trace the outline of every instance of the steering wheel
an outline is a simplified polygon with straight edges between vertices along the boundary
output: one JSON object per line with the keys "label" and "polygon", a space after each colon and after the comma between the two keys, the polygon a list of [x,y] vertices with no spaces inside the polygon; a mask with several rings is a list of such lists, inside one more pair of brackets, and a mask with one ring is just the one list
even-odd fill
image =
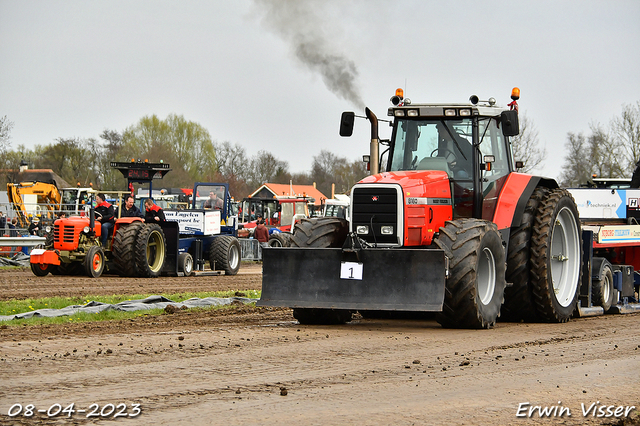
{"label": "steering wheel", "polygon": [[[454,152],[446,148],[436,148],[431,152],[430,157],[441,157],[447,160],[448,163],[451,164],[455,162],[457,158],[457,157]],[[450,160],[449,161],[449,156],[454,157]],[[441,153],[444,155],[439,155]]]}

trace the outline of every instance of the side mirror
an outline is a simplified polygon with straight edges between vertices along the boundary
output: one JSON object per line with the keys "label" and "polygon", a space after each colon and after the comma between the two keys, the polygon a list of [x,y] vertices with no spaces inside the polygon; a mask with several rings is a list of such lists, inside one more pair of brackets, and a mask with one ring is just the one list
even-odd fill
{"label": "side mirror", "polygon": [[343,137],[348,137],[352,136],[354,124],[355,114],[354,112],[343,112],[341,118],[340,126],[340,130],[339,134]]}
{"label": "side mirror", "polygon": [[514,110],[509,111],[502,111],[500,119],[502,130],[504,136],[517,136],[519,133],[519,126],[518,113]]}

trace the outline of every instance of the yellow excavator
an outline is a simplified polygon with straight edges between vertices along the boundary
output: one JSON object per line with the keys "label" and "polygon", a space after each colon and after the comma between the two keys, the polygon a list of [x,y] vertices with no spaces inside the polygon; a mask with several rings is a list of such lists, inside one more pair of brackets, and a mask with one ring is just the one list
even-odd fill
{"label": "yellow excavator", "polygon": [[7,183],[7,194],[9,201],[14,207],[20,227],[25,228],[29,226],[29,215],[40,215],[44,218],[53,219],[56,211],[60,210],[62,195],[55,184],[40,182],[21,182],[19,183]]}

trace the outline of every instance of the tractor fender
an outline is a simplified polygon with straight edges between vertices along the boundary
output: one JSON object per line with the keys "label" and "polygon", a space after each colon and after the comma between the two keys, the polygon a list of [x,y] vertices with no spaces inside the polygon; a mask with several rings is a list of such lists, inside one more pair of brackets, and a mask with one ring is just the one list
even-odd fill
{"label": "tractor fender", "polygon": [[548,178],[513,172],[509,175],[500,194],[496,209],[494,214],[493,221],[497,226],[500,231],[520,226],[522,221],[527,203],[537,186],[541,186],[554,189],[559,187],[555,180]]}

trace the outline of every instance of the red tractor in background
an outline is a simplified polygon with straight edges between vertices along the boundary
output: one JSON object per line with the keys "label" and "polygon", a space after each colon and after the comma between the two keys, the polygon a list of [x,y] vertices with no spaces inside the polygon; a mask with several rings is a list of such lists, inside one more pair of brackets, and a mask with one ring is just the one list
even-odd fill
{"label": "red tractor in background", "polygon": [[[509,139],[519,133],[517,102],[520,89],[514,88],[510,108],[497,107],[495,99],[481,101],[474,95],[467,104],[413,104],[399,91],[391,99],[392,134],[390,140],[378,140],[378,118],[367,107],[365,111],[371,126],[370,161],[371,175],[352,187],[350,221],[337,218],[304,219],[295,227],[290,248],[268,248],[264,250],[262,295],[258,305],[292,307],[295,318],[305,324],[348,322],[356,311],[367,317],[382,312],[438,312],[437,321],[445,327],[468,328],[491,328],[502,313],[502,318],[566,322],[576,311],[585,266],[585,278],[590,278],[590,258],[583,266],[583,245],[578,211],[572,195],[551,179],[516,172],[518,164],[513,160]],[[341,121],[340,136],[352,136],[355,113],[344,112]],[[380,143],[389,146],[382,156],[378,153]]]}

